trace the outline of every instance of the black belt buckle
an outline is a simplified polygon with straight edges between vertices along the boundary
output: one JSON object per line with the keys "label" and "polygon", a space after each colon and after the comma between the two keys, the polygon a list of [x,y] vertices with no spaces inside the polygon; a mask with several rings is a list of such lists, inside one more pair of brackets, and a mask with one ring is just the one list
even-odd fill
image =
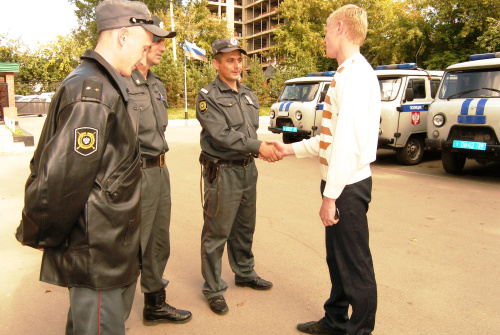
{"label": "black belt buckle", "polygon": [[250,164],[252,160],[252,156],[249,156],[243,160],[243,166],[246,167]]}
{"label": "black belt buckle", "polygon": [[161,154],[158,158],[159,158],[159,165],[160,167],[164,167],[165,165],[165,154]]}

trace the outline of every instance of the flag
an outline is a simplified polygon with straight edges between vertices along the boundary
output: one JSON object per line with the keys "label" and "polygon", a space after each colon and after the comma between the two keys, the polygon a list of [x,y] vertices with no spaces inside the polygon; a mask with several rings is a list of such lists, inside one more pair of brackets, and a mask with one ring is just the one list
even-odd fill
{"label": "flag", "polygon": [[185,41],[185,43],[184,47],[186,56],[189,57],[203,61],[207,61],[206,56],[206,51],[196,46],[196,44]]}

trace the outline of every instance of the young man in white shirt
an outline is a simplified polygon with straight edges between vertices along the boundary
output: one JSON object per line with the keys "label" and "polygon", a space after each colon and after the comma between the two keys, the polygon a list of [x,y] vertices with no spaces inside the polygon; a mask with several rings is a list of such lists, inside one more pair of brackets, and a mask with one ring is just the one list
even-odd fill
{"label": "young man in white shirt", "polygon": [[[366,11],[354,5],[347,5],[338,9],[329,16],[325,30],[325,43],[327,57],[337,59],[339,66],[326,96],[320,135],[300,142],[286,145],[277,141],[273,141],[283,155],[295,155],[299,158],[316,156],[320,156],[322,204],[319,214],[325,227],[327,258],[332,286],[330,298],[324,304],[325,316],[320,320],[297,325],[299,331],[311,334],[370,334],[374,328],[377,303],[377,291],[375,277],[369,244],[367,213],[371,195],[372,183],[370,165],[376,158],[380,112],[380,91],[378,81],[373,69],[359,51],[365,39],[367,30],[367,20]],[[352,315],[348,316],[349,305],[352,307]]]}

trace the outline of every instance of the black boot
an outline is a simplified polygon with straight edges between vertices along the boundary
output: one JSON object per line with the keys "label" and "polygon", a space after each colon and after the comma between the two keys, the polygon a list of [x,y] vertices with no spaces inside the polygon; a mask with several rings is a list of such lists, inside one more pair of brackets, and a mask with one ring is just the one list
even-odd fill
{"label": "black boot", "polygon": [[144,294],[144,300],[145,304],[143,312],[143,323],[146,325],[154,325],[159,322],[166,322],[183,323],[189,321],[192,315],[191,312],[174,308],[165,302],[166,295],[165,290],[162,290],[157,292]]}

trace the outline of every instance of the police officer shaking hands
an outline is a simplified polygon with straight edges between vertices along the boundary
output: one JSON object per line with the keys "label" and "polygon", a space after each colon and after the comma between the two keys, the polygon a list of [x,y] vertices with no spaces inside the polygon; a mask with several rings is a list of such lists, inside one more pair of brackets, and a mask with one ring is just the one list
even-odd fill
{"label": "police officer shaking hands", "polygon": [[252,244],[256,221],[256,187],[258,174],[254,159],[259,156],[263,159],[272,162],[282,159],[282,155],[273,145],[257,140],[257,130],[259,123],[259,102],[253,91],[239,82],[242,71],[242,56],[247,54],[235,38],[224,38],[212,42],[213,59],[212,64],[219,74],[214,81],[199,91],[196,116],[202,127],[200,142],[201,148],[200,162],[203,166],[204,194],[204,223],[201,240],[202,275],[205,280],[202,290],[212,311],[218,314],[225,314],[229,310],[223,295],[227,288],[227,284],[221,277],[221,259],[227,242],[229,262],[232,270],[235,274],[235,282],[237,286],[244,286],[259,290],[271,289],[272,283],[259,277],[254,269],[254,257],[252,251]]}

